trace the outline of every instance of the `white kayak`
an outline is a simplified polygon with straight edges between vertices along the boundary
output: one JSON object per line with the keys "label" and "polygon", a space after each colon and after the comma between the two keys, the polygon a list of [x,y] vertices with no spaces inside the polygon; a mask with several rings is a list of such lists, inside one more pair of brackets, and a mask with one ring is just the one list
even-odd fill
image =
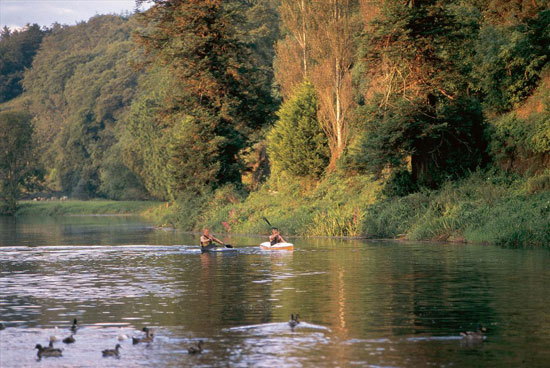
{"label": "white kayak", "polygon": [[272,246],[270,242],[265,242],[260,244],[260,248],[263,250],[282,250],[293,251],[294,245],[291,243],[278,243],[273,245]]}

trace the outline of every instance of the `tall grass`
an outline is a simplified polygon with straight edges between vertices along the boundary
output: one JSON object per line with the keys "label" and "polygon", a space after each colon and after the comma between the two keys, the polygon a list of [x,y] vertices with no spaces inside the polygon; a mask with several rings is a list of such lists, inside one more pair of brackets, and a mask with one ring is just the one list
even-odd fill
{"label": "tall grass", "polygon": [[491,172],[478,171],[462,181],[449,183],[437,191],[412,194],[406,197],[389,199],[377,203],[367,210],[362,233],[370,237],[401,237],[413,240],[459,241],[484,244],[488,243],[509,246],[550,246],[550,192],[532,194],[534,183],[546,182],[545,176],[540,179],[533,177],[527,179]]}
{"label": "tall grass", "polygon": [[348,178],[332,174],[320,183],[306,180],[299,181],[295,179],[282,176],[277,176],[264,184],[261,189],[246,196],[229,187],[198,199],[184,198],[167,209],[160,209],[156,215],[162,222],[169,222],[187,230],[199,230],[204,227],[208,227],[214,231],[247,234],[260,234],[267,233],[271,230],[262,217],[267,217],[271,224],[280,228],[283,234],[306,236],[359,236],[363,214],[366,207],[375,201],[380,190],[380,183],[368,177],[354,177]]}

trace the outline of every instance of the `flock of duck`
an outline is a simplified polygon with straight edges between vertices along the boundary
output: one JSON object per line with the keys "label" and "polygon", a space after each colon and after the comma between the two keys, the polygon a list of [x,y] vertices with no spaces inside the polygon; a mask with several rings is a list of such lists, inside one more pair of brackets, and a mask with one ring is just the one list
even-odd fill
{"label": "flock of duck", "polygon": [[[37,356],[39,360],[43,357],[61,357],[63,350],[54,347],[53,343],[58,340],[55,335],[50,337],[49,345],[44,347],[40,344],[35,345],[35,349],[38,349]],[[485,337],[486,328],[479,324],[476,331],[459,332],[461,337],[469,341],[482,341]],[[143,327],[144,336],[138,337],[132,336],[132,344],[147,343],[152,343],[154,338],[154,330],[147,327]],[[71,335],[61,340],[64,344],[73,344],[77,340],[73,337],[79,327],[77,319],[75,318],[71,327],[70,326]],[[102,351],[102,357],[114,357],[119,358],[121,345],[117,343],[114,349],[106,349]],[[190,354],[198,354],[202,353],[204,344],[203,340],[199,340],[197,344],[189,347],[187,352]],[[292,330],[300,324],[299,315],[297,314],[292,314],[288,324]],[[121,341],[128,339],[127,335],[122,334],[118,336],[118,340]],[[5,328],[4,324],[0,323],[0,331]]]}
{"label": "flock of duck", "polygon": [[[45,347],[40,344],[35,345],[35,349],[38,349],[37,356],[39,360],[43,357],[61,357],[62,355],[63,349],[53,347],[55,343],[58,339],[56,335],[50,336],[49,345]],[[132,336],[132,344],[147,343],[152,343],[154,338],[154,330],[144,326],[142,330],[146,335],[139,337]],[[74,336],[76,333],[79,327],[77,319],[75,318],[71,327],[70,326],[71,335],[61,340],[64,344],[73,344],[76,340]],[[114,349],[108,349],[102,350],[102,357],[113,357],[120,358],[120,353],[121,345],[117,343]],[[203,350],[203,340],[199,340],[196,346],[191,346],[187,349],[189,354],[200,354]],[[117,340],[122,341],[128,339],[128,335],[120,334]]]}

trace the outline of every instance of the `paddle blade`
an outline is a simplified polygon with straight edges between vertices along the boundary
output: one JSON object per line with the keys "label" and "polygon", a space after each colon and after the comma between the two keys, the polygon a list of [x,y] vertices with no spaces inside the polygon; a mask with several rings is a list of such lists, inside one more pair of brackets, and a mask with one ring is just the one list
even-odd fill
{"label": "paddle blade", "polygon": [[271,227],[273,226],[271,224],[266,217],[262,217],[265,222]]}

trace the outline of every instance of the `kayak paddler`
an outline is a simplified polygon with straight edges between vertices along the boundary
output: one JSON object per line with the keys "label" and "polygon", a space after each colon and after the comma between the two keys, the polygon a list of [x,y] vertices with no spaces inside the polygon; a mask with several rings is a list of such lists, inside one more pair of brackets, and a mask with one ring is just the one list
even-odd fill
{"label": "kayak paddler", "polygon": [[216,248],[216,245],[212,242],[216,242],[222,245],[224,245],[224,243],[211,234],[209,234],[209,229],[205,228],[204,230],[203,228],[203,234],[200,238],[201,251],[203,252],[207,252],[208,251]]}
{"label": "kayak paddler", "polygon": [[272,227],[272,233],[269,237],[270,244],[273,245],[280,243],[286,243],[286,240],[280,235],[279,230],[278,228],[274,227]]}

